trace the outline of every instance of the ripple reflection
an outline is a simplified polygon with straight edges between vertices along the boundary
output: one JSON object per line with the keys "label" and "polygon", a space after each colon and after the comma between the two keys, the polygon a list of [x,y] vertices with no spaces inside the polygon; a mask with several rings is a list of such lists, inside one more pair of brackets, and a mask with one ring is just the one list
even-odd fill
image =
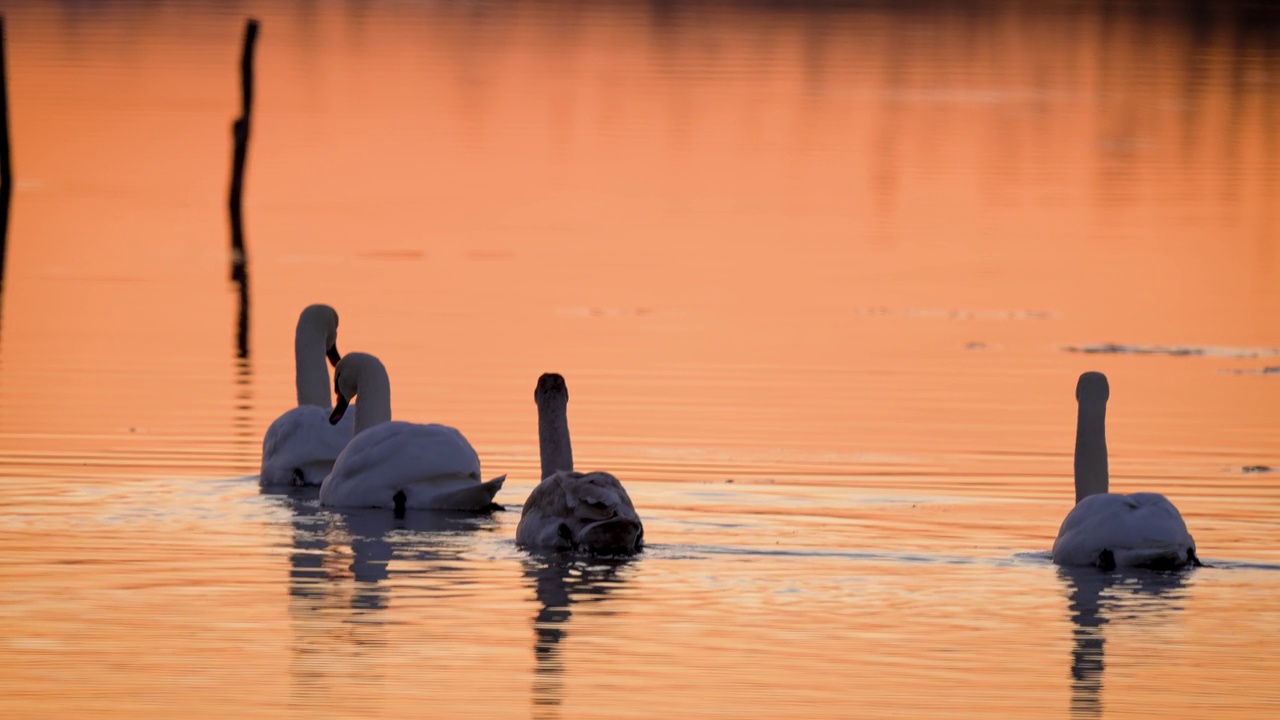
{"label": "ripple reflection", "polygon": [[1165,573],[1139,570],[1104,572],[1092,567],[1074,568],[1061,567],[1058,574],[1067,588],[1073,626],[1071,717],[1096,718],[1103,716],[1102,691],[1104,684],[1105,656],[1105,640],[1104,626],[1114,621],[1134,621],[1142,619],[1166,620],[1174,613],[1182,611],[1186,573]]}
{"label": "ripple reflection", "polygon": [[[637,560],[631,557],[596,558],[586,559],[571,555],[551,553],[532,553],[524,562],[526,580],[531,580],[540,607],[532,622],[535,632],[534,649],[536,664],[532,698],[534,718],[556,717],[564,695],[563,685],[565,670],[560,644],[567,635],[566,626],[573,613],[570,605],[584,603],[599,603],[626,581],[628,574],[625,569]],[[600,614],[607,616],[615,613],[606,611]]]}

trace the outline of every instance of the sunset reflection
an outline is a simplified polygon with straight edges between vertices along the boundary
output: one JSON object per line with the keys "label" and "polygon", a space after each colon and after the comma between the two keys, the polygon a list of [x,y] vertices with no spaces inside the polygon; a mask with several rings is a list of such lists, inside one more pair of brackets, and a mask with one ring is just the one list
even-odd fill
{"label": "sunset reflection", "polygon": [[[1280,325],[1280,13],[1265,3],[550,2],[5,3],[4,12],[15,185],[0,312],[0,715],[8,717],[329,716],[889,717],[1258,717],[1274,707],[1280,578]],[[267,424],[294,403],[293,328],[301,308],[318,301],[340,312],[339,348],[376,354],[389,369],[395,419],[453,424],[474,443],[487,474],[509,474],[494,517],[452,524],[325,510],[307,493],[260,494],[255,478]],[[1112,489],[1163,491],[1179,506],[1209,567],[1156,582],[1098,582],[1052,568],[1045,555],[1070,504],[1075,380],[1085,369],[1106,372]],[[618,474],[645,520],[647,550],[621,567],[546,563],[512,543],[521,504],[539,476],[533,382],[547,370],[573,378],[576,462]],[[227,194],[241,37],[248,16],[262,22],[245,197],[247,283],[229,281]]]}

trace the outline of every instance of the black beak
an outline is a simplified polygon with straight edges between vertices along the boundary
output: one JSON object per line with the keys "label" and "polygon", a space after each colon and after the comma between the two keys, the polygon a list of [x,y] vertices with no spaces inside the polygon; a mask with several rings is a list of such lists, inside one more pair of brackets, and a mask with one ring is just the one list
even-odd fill
{"label": "black beak", "polygon": [[341,356],[337,349],[336,344],[327,349],[326,354],[327,357],[332,366],[336,367],[341,358]]}
{"label": "black beak", "polygon": [[344,396],[338,393],[336,405],[329,418],[330,424],[336,425],[343,417],[348,407],[350,401]]}

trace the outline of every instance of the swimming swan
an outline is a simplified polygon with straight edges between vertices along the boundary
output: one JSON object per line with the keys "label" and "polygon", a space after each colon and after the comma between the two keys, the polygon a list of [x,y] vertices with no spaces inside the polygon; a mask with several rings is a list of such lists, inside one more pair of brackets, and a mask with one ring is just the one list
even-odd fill
{"label": "swimming swan", "polygon": [[442,425],[391,421],[389,380],[385,367],[375,356],[354,352],[342,358],[335,370],[334,384],[338,397],[329,422],[337,423],[343,418],[351,399],[358,396],[354,427],[355,435],[337,459],[330,474],[323,481],[319,495],[321,505],[345,507],[393,507],[399,516],[406,508],[475,511],[492,509],[493,498],[502,486],[506,475],[482,483],[477,452],[457,429]]}
{"label": "swimming swan", "polygon": [[1157,493],[1112,494],[1108,492],[1108,462],[1105,438],[1105,413],[1109,392],[1108,379],[1100,372],[1086,372],[1079,377],[1076,395],[1079,404],[1074,466],[1075,470],[1076,504],[1063,521],[1052,551],[1053,562],[1066,566],[1094,565],[1105,570],[1121,567],[1144,567],[1156,569],[1172,569],[1199,564],[1194,543],[1179,512],[1169,500]]}
{"label": "swimming swan", "polygon": [[331,404],[329,392],[329,376],[325,358],[336,365],[341,357],[336,349],[337,313],[330,306],[314,303],[300,313],[295,332],[295,378],[298,406],[285,412],[271,424],[264,435],[260,476],[260,485],[319,485],[331,469],[335,460],[352,437],[354,424],[351,418],[335,426],[329,423]]}
{"label": "swimming swan", "polygon": [[638,551],[643,543],[643,526],[628,495],[622,485],[613,475],[603,472],[582,473],[573,471],[573,461],[567,420],[568,393],[563,376],[549,372],[539,378],[534,397],[538,408],[540,452],[542,481],[530,494],[524,505],[516,533],[516,541],[523,546],[578,551],[597,554],[624,554]]}

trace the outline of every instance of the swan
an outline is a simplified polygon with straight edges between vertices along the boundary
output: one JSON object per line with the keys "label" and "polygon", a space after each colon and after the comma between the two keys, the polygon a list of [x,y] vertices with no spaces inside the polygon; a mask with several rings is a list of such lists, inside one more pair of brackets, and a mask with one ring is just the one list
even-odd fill
{"label": "swan", "polygon": [[548,372],[539,378],[534,395],[538,410],[540,451],[542,481],[532,491],[524,504],[516,533],[516,543],[529,547],[571,550],[604,555],[634,553],[643,545],[643,526],[630,498],[617,478],[606,472],[583,473],[574,471],[567,417],[568,392],[563,376]]}
{"label": "swan", "polygon": [[1052,549],[1052,562],[1065,566],[1096,566],[1106,571],[1121,567],[1145,567],[1155,569],[1173,569],[1200,564],[1196,556],[1195,545],[1178,510],[1161,494],[1150,492],[1126,494],[1108,493],[1108,462],[1105,435],[1105,413],[1110,387],[1104,373],[1086,372],[1081,375],[1077,384],[1078,418],[1074,463],[1076,504],[1063,521]]}
{"label": "swan", "polygon": [[331,404],[329,393],[329,376],[325,358],[336,365],[340,358],[336,345],[338,315],[331,306],[313,303],[301,312],[295,329],[295,379],[298,405],[284,413],[271,423],[264,436],[259,484],[264,486],[293,485],[319,485],[353,434],[353,423],[351,419],[336,425],[329,423]]}
{"label": "swan", "polygon": [[345,416],[351,398],[360,398],[354,409],[354,435],[321,484],[319,496],[322,505],[344,507],[392,507],[401,516],[406,508],[477,511],[493,509],[493,498],[502,486],[506,475],[481,483],[479,457],[459,430],[439,424],[419,424],[391,420],[390,387],[386,369],[376,357],[363,353],[352,353],[342,358],[335,368],[334,384],[338,397],[329,421],[336,424]]}

